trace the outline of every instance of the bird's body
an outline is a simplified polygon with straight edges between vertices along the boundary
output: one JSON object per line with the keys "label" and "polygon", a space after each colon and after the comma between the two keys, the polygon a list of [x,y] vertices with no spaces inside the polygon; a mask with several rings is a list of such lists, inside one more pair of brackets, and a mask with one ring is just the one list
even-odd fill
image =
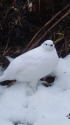
{"label": "bird's body", "polygon": [[[47,41],[42,44],[42,45],[19,56],[12,61],[8,67],[4,72],[3,76],[0,77],[0,82],[7,80],[15,80],[23,82],[29,82],[31,86],[35,88],[37,84],[37,81],[43,77],[50,74],[55,68],[57,66],[58,60],[58,56],[55,48],[54,47],[53,42],[50,40]],[[49,42],[49,45],[51,49],[46,49],[46,45],[47,47]],[[50,46],[52,43],[53,47],[51,46]],[[45,44],[46,42],[47,44],[47,45]]]}

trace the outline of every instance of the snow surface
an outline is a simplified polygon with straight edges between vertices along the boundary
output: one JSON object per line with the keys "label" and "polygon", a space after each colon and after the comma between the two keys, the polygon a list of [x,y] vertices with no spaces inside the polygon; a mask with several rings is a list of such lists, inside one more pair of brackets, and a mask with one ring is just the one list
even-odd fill
{"label": "snow surface", "polygon": [[[70,125],[70,118],[69,120],[67,116],[70,112],[70,55],[68,55],[65,59],[60,58],[59,64],[55,72],[56,76],[57,76],[53,85],[54,86],[48,87],[46,87],[42,85],[39,85],[37,91],[34,93],[32,93],[30,88],[24,83],[20,83],[16,82],[15,84],[8,88],[7,86],[0,86],[0,125]],[[0,66],[0,75],[2,75],[2,69]]]}

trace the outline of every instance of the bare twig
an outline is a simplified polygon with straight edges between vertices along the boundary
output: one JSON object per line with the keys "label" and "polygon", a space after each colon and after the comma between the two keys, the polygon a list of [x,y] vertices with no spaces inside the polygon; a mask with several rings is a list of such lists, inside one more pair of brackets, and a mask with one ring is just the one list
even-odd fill
{"label": "bare twig", "polygon": [[[46,24],[35,34],[35,36],[32,38],[32,40],[29,42],[28,46],[25,48],[25,50],[23,51],[23,53],[39,45],[40,42],[43,41],[43,39],[51,32],[52,32],[55,27],[66,17],[70,14],[70,9],[69,9],[70,5],[68,5],[61,11],[58,12],[51,20],[47,22]],[[55,42],[58,42],[58,41],[55,41]],[[58,20],[57,19],[58,19]],[[57,20],[57,21],[56,20]]]}

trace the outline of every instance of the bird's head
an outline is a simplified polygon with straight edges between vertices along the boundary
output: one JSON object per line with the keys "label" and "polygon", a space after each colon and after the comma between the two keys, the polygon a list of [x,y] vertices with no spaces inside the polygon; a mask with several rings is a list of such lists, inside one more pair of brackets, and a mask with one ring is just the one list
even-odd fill
{"label": "bird's head", "polygon": [[40,45],[44,47],[43,48],[47,50],[48,51],[52,51],[55,47],[52,40],[46,40],[45,42]]}

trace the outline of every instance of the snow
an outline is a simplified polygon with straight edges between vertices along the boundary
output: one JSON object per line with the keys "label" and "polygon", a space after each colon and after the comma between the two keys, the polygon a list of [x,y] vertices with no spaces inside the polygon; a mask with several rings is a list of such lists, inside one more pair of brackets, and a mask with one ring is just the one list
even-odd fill
{"label": "snow", "polygon": [[[57,68],[55,72],[56,76],[55,82],[54,82],[53,86],[49,87],[46,87],[42,85],[39,85],[37,91],[34,93],[32,93],[32,92],[28,85],[24,83],[17,83],[19,82],[14,83],[11,87],[8,88],[7,86],[0,86],[0,125],[70,125],[70,121],[67,116],[70,112],[70,55],[69,55],[63,59],[61,58],[60,58],[58,67]],[[0,66],[0,75],[2,75],[2,69]]]}

